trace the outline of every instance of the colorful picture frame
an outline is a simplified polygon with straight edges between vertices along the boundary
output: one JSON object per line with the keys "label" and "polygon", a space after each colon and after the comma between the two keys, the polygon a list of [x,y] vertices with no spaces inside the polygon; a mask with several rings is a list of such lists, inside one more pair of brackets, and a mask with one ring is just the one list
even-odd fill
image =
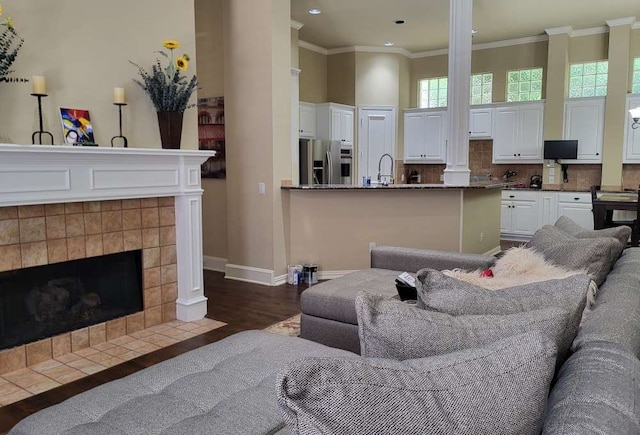
{"label": "colorful picture frame", "polygon": [[60,113],[63,132],[64,143],[73,145],[75,144],[94,143],[93,128],[91,122],[89,110],[83,109],[64,108],[60,107]]}

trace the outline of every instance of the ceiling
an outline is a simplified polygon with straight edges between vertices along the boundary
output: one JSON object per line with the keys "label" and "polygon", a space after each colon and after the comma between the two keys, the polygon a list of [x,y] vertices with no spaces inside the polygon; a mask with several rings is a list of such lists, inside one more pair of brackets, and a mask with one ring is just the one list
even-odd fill
{"label": "ceiling", "polygon": [[[402,48],[412,53],[447,48],[448,44],[448,30],[449,0],[291,0],[292,19],[304,25],[299,33],[299,39],[327,49],[355,46],[382,46],[387,41],[393,41],[396,48]],[[604,26],[606,20],[636,16],[640,21],[640,0],[474,0],[473,27],[479,31],[473,38],[473,44],[492,42],[544,34],[546,28],[570,26],[575,30]],[[312,15],[307,12],[313,8],[321,9],[322,14]],[[400,19],[405,20],[406,24],[398,25],[393,22]]]}

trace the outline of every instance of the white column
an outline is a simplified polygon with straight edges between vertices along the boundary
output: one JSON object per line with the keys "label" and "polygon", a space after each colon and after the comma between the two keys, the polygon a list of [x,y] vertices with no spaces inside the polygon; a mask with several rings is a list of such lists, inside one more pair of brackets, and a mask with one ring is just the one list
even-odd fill
{"label": "white column", "polygon": [[469,153],[470,76],[471,72],[472,19],[473,0],[450,0],[448,72],[448,126],[446,167],[444,171],[444,185],[452,185],[469,186],[470,172],[468,165]]}
{"label": "white column", "polygon": [[178,320],[187,321],[193,321],[203,318],[207,312],[207,299],[204,295],[203,267],[202,228],[202,190],[200,186],[200,164],[185,164],[185,169],[182,176],[186,178],[184,182],[187,191],[175,197],[176,239],[178,286],[178,298],[176,302],[176,314]]}

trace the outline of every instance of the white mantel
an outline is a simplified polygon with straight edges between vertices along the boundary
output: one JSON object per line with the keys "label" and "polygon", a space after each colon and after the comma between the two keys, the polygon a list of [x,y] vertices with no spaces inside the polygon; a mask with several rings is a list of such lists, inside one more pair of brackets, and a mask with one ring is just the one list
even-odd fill
{"label": "white mantel", "polygon": [[132,148],[88,147],[0,144],[0,207],[22,205],[171,196],[175,196],[176,238],[178,280],[177,319],[191,322],[205,316],[207,310],[203,282],[202,231],[202,190],[200,180],[200,166],[206,159],[215,155],[215,151],[175,150]]}

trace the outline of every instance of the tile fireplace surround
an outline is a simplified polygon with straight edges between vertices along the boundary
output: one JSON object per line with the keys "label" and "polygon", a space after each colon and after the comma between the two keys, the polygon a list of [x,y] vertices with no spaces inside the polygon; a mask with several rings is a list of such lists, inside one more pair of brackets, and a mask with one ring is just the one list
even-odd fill
{"label": "tile fireplace surround", "polygon": [[93,147],[47,146],[0,144],[0,272],[138,249],[142,249],[143,277],[143,311],[75,331],[0,352],[5,369],[13,367],[13,355],[26,355],[28,366],[62,354],[175,319],[189,321],[201,319],[206,313],[206,299],[203,294],[202,251],[202,214],[200,176],[200,166],[213,152],[195,151]]}

